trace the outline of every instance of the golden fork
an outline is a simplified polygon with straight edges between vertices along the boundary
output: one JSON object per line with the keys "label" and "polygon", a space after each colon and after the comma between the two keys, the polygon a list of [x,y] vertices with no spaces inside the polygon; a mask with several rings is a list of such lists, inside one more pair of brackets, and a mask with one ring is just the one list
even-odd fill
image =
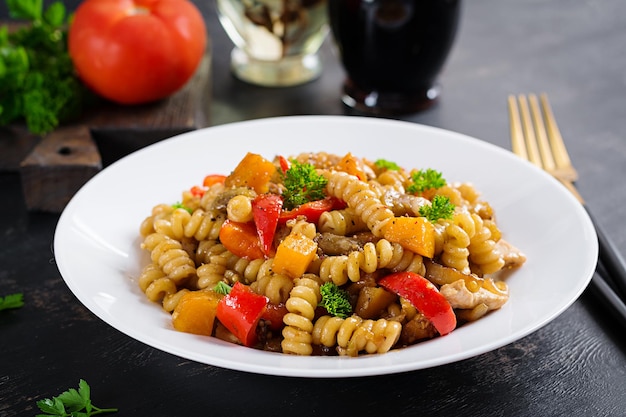
{"label": "golden fork", "polygon": [[585,202],[574,185],[574,181],[578,180],[578,174],[572,164],[546,95],[545,93],[540,95],[541,109],[536,95],[530,93],[527,99],[525,95],[508,96],[509,113],[511,124],[511,136],[513,152],[523,158],[542,168],[562,183],[582,203]]}
{"label": "golden fork", "polygon": [[[515,154],[543,169],[562,183],[578,200],[584,207],[584,201],[574,184],[578,175],[571,162],[546,94],[542,93],[539,98],[534,94],[513,96],[509,95],[508,100],[511,134],[512,149]],[[587,210],[597,232],[599,244],[599,267],[605,270],[622,293],[626,297],[626,265],[617,248]],[[591,282],[591,286],[611,307],[615,315],[626,325],[626,306],[619,296],[597,271]]]}

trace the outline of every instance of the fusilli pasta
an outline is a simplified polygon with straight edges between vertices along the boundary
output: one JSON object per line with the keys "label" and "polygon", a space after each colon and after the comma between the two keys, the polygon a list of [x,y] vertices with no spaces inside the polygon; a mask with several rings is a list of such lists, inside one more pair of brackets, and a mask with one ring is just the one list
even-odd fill
{"label": "fusilli pasta", "polygon": [[348,255],[328,256],[321,261],[319,272],[320,277],[325,281],[331,281],[339,286],[344,284],[349,281],[355,282],[361,280],[361,271],[368,273],[372,273],[381,268],[386,268],[394,272],[403,271],[409,271],[424,274],[425,268],[421,256],[417,254],[405,249],[400,245],[396,243],[392,243],[384,239],[380,239],[376,244],[369,242],[364,245],[362,250],[354,251]]}
{"label": "fusilli pasta", "polygon": [[402,329],[400,322],[382,319],[374,320],[364,320],[357,316],[352,316],[345,319],[326,315],[321,317],[316,321],[312,331],[312,340],[314,344],[330,347],[336,346],[339,354],[347,356],[357,356],[359,352],[364,351],[368,353],[384,353],[390,350],[399,339]]}
{"label": "fusilli pasta", "polygon": [[295,285],[291,291],[288,299],[286,305],[288,312],[283,319],[286,326],[282,333],[284,338],[281,344],[283,352],[301,355],[309,355],[312,353],[311,340],[311,334],[313,330],[313,325],[312,321],[315,315],[315,310],[321,298],[318,282],[310,277],[304,277],[295,279]]}
{"label": "fusilli pasta", "polygon": [[[389,288],[388,281],[392,276],[420,279],[449,307],[452,318],[461,324],[476,320],[504,305],[509,297],[508,286],[495,275],[503,269],[522,266],[525,256],[504,239],[491,206],[471,183],[439,183],[431,188],[414,185],[416,170],[395,169],[393,164],[373,162],[348,154],[343,156],[318,151],[270,161],[249,153],[229,176],[213,175],[205,187],[183,190],[180,203],[155,205],[139,226],[141,248],[149,253],[150,261],[137,276],[138,286],[148,300],[161,305],[164,312],[176,312],[178,320],[190,314],[177,314],[188,306],[183,296],[191,291],[200,292],[196,302],[227,304],[235,288],[260,303],[261,308],[244,338],[215,307],[198,309],[217,316],[211,336],[256,348],[296,355],[341,355],[380,354],[445,333],[411,295]],[[304,185],[290,183],[287,173],[294,165],[313,178],[298,178]],[[263,199],[284,204],[277,214],[262,211]],[[452,208],[448,213],[437,206],[442,200]],[[299,197],[297,204],[290,200],[288,209],[287,198]],[[246,161],[255,161],[251,166],[239,166]]]}
{"label": "fusilli pasta", "polygon": [[383,237],[383,231],[387,223],[393,219],[394,215],[392,211],[379,200],[375,191],[365,182],[361,181],[357,178],[344,172],[328,171],[324,174],[328,180],[327,189],[330,195],[344,200],[364,222],[375,236],[379,237]]}

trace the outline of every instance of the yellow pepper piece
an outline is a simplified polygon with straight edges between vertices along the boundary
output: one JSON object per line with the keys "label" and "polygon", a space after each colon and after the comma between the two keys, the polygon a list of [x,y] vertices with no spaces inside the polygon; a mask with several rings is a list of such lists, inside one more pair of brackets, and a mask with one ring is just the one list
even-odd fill
{"label": "yellow pepper piece", "polygon": [[362,181],[366,181],[367,177],[365,173],[361,168],[358,161],[351,153],[347,153],[341,160],[338,164],[337,169],[357,177]]}
{"label": "yellow pepper piece", "polygon": [[286,275],[292,278],[297,278],[302,276],[306,271],[308,267],[315,258],[318,244],[308,237],[300,233],[291,233],[281,242],[277,248],[276,254],[273,263],[272,268],[273,272]]}
{"label": "yellow pepper piece", "polygon": [[191,291],[183,295],[176,307],[172,315],[172,320],[173,326],[176,330],[189,333],[210,336],[212,335],[217,306],[222,296],[215,291]]}
{"label": "yellow pepper piece", "polygon": [[388,222],[383,232],[384,238],[392,242],[400,244],[403,247],[425,257],[430,258],[434,257],[435,239],[435,231],[434,227],[426,217],[395,217],[392,221]]}
{"label": "yellow pepper piece", "polygon": [[266,193],[269,188],[269,182],[276,170],[276,168],[274,164],[260,155],[248,152],[235,168],[231,174],[225,179],[225,187],[248,187],[253,189],[259,194]]}

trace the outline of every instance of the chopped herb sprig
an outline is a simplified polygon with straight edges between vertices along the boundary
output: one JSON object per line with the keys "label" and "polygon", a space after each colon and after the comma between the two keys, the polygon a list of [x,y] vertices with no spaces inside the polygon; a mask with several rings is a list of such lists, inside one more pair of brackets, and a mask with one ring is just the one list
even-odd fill
{"label": "chopped herb sprig", "polygon": [[23,293],[16,293],[14,294],[10,294],[0,298],[0,310],[13,309],[22,307],[24,304],[23,297]]}
{"label": "chopped herb sprig", "polygon": [[113,413],[119,411],[115,408],[99,408],[92,404],[90,397],[90,386],[82,378],[79,382],[79,386],[78,390],[72,388],[53,398],[37,401],[37,405],[44,414],[38,414],[37,417],[73,417],[75,416],[88,417],[106,413]]}
{"label": "chopped herb sprig", "polygon": [[290,168],[284,174],[284,188],[283,195],[284,201],[283,205],[285,209],[290,210],[308,202],[320,200],[326,197],[325,190],[328,180],[323,176],[318,174],[315,168],[312,164],[302,163],[292,159]]}
{"label": "chopped herb sprig", "polygon": [[407,192],[413,194],[420,194],[427,190],[440,188],[446,185],[446,181],[443,177],[441,172],[428,168],[429,169],[415,171],[411,175],[411,184],[406,189]]}
{"label": "chopped herb sprig", "polygon": [[380,169],[387,170],[399,171],[401,168],[399,165],[394,162],[383,159],[379,159],[374,162],[374,163],[376,167]]}
{"label": "chopped herb sprig", "polygon": [[213,289],[216,293],[224,295],[228,295],[232,289],[232,287],[226,283],[222,281],[219,281],[215,286]]}
{"label": "chopped herb sprig", "polygon": [[182,209],[186,210],[188,213],[193,214],[193,210],[190,208],[186,206],[181,202],[177,202],[171,205],[175,209],[181,208]]}
{"label": "chopped herb sprig", "polygon": [[420,215],[427,218],[431,222],[436,222],[440,219],[448,219],[452,218],[455,209],[455,205],[451,203],[448,197],[440,195],[435,195],[432,200],[430,205],[425,205],[421,207],[419,211]]}
{"label": "chopped herb sprig", "polygon": [[342,318],[345,318],[352,314],[352,308],[347,291],[340,288],[332,282],[327,282],[320,287],[321,299],[319,305],[327,310],[330,315]]}

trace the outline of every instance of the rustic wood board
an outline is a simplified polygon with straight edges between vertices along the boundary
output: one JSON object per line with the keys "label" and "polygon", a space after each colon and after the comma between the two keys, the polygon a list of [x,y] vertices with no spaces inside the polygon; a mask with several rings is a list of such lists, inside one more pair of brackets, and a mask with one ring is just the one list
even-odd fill
{"label": "rustic wood board", "polygon": [[94,143],[91,139],[89,129],[85,126],[78,125],[70,127],[65,127],[57,132],[53,132],[38,144],[28,156],[21,163],[20,173],[26,206],[31,210],[54,212],[58,212],[62,210],[70,199],[86,181],[98,173],[102,167],[101,159]]}
{"label": "rustic wood board", "polygon": [[61,126],[50,134],[43,137],[32,135],[22,126],[12,126],[0,129],[0,172],[19,172],[22,177],[22,183],[27,208],[32,211],[60,212],[78,189],[105,166],[136,150],[169,137],[210,125],[211,79],[211,55],[209,49],[193,78],[180,91],[168,98],[155,103],[135,106],[122,106],[107,102],[89,110],[77,121]]}

